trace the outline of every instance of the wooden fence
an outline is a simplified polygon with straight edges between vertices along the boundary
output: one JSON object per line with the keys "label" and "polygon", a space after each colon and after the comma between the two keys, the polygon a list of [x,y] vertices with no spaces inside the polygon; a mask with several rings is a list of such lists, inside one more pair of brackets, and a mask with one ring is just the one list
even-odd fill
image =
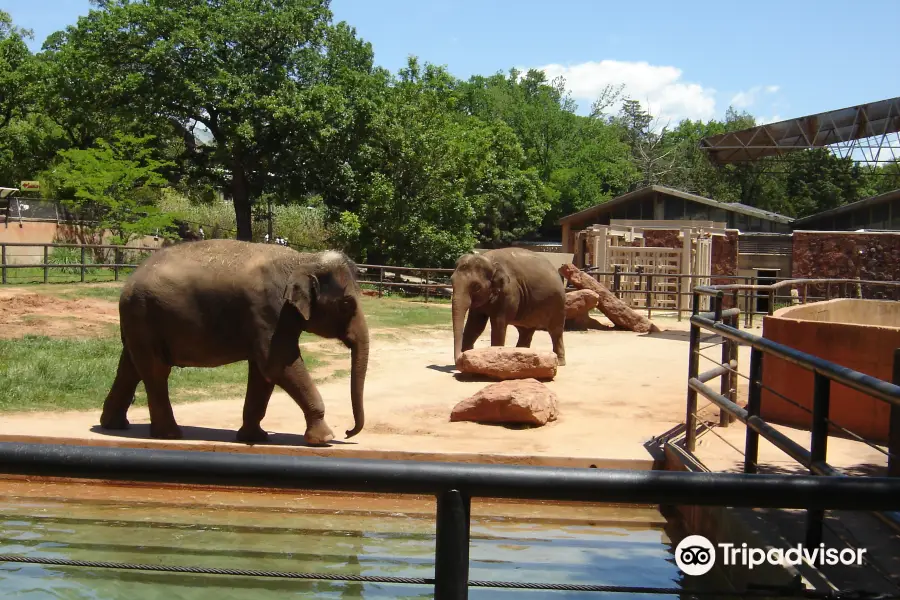
{"label": "wooden fence", "polygon": [[[846,289],[837,290],[816,284],[779,287],[773,291],[763,290],[757,277],[667,273],[666,278],[677,281],[675,289],[661,289],[654,280],[656,274],[643,272],[640,267],[633,273],[620,270],[609,272],[586,270],[596,279],[602,282],[631,308],[646,312],[649,319],[655,314],[675,314],[679,320],[692,310],[693,287],[709,283],[710,277],[720,284],[728,283],[745,286],[736,297],[747,325],[753,326],[753,315],[771,314],[779,306],[839,297],[856,297],[900,300],[900,290],[890,282],[876,282],[842,283]],[[65,269],[78,282],[105,280],[97,276],[97,271],[112,272],[112,281],[116,281],[137,267],[144,258],[160,248],[131,246],[17,243],[1,243],[0,248],[0,271],[3,283],[50,283],[53,270]],[[451,295],[450,268],[426,268],[365,264],[357,264],[360,287],[378,296],[397,293],[404,296],[423,296],[426,302],[436,298],[448,299]],[[79,258],[77,262],[55,262],[50,250],[59,249],[74,249]],[[37,252],[16,255],[16,261],[9,260],[12,249],[37,248]],[[108,262],[88,261],[99,254],[109,258]],[[13,273],[30,270],[32,277],[15,277]],[[791,280],[783,277],[766,280],[775,283]],[[35,262],[22,261],[23,257],[37,257]],[[126,259],[134,256],[142,257],[134,262]],[[680,298],[681,302],[673,302],[673,297]]]}

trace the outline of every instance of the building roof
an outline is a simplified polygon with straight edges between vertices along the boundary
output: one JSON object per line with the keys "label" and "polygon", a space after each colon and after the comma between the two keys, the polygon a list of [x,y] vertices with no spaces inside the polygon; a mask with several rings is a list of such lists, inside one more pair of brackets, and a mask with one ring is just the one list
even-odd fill
{"label": "building roof", "polygon": [[654,193],[659,193],[688,200],[716,208],[766,220],[789,224],[794,221],[790,217],[738,203],[728,203],[716,201],[705,197],[663,186],[651,185],[625,194],[605,202],[563,217],[558,221],[560,225],[574,221],[578,221],[598,215],[608,210]]}
{"label": "building roof", "polygon": [[[700,149],[706,152],[710,161],[718,165],[745,162],[793,151],[824,147],[834,144],[845,144],[858,140],[900,132],[900,96],[879,101],[767,124],[704,138],[700,142]],[[893,155],[888,151],[889,158],[893,161]],[[876,163],[884,159],[875,159]]]}
{"label": "building roof", "polygon": [[860,209],[878,205],[900,198],[900,189],[896,189],[879,195],[873,196],[817,213],[798,219],[792,223],[796,226],[801,226],[805,224],[817,221],[823,218],[832,217]]}

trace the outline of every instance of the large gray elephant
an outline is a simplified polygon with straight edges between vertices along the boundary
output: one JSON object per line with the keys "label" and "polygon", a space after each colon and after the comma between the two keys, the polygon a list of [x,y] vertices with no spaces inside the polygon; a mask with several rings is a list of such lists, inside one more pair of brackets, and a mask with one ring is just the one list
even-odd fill
{"label": "large gray elephant", "polygon": [[127,429],[127,412],[139,381],[144,381],[151,419],[150,432],[154,438],[177,439],[182,437],[169,400],[168,379],[172,367],[215,367],[248,360],[249,373],[241,427],[236,440],[248,443],[266,441],[268,436],[261,426],[275,384],[285,390],[303,411],[306,422],[305,441],[317,446],[332,440],[334,436],[324,419],[325,405],[304,364],[298,344],[300,333],[307,331],[326,338],[338,339],[351,350],[350,393],[355,424],[346,437],[357,435],[364,427],[363,392],[369,353],[369,333],[361,305],[355,265],[341,252],[301,253],[287,247],[230,240],[211,240],[182,243],[156,252],[134,271],[123,287],[119,304],[122,350],[114,383],[105,401],[100,422],[105,429]]}
{"label": "large gray elephant", "polygon": [[[458,361],[460,354],[472,348],[490,320],[492,346],[504,346],[507,325],[515,326],[519,334],[517,347],[530,347],[535,330],[547,331],[551,338],[553,349],[557,356],[559,365],[565,365],[563,334],[565,322],[565,288],[562,277],[547,259],[532,251],[518,248],[502,248],[479,254],[467,254],[458,259],[452,277],[452,315],[454,335],[454,360]],[[468,316],[463,329],[463,321],[468,311]]]}

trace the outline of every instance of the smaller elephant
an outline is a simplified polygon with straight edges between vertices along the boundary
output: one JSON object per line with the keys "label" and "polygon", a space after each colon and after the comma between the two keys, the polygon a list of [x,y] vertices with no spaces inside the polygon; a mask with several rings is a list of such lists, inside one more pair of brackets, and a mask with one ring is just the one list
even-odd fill
{"label": "smaller elephant", "polygon": [[[491,346],[504,346],[507,325],[515,326],[519,334],[517,347],[530,348],[534,332],[540,330],[549,333],[559,366],[566,365],[563,335],[565,323],[565,287],[561,276],[547,259],[532,251],[518,248],[504,248],[488,251],[482,254],[465,254],[458,260],[451,278],[453,292],[452,313],[454,336],[454,361],[458,361],[461,353],[473,348],[475,341],[491,321]],[[463,328],[463,321],[468,311],[468,317]]]}

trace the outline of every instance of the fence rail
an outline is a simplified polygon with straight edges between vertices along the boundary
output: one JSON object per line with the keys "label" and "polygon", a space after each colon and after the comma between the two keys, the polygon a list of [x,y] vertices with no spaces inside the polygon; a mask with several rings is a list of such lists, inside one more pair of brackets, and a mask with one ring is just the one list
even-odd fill
{"label": "fence rail", "polygon": [[[867,280],[767,278],[733,275],[653,274],[640,271],[626,272],[618,269],[610,272],[585,269],[594,279],[611,281],[610,290],[634,310],[645,311],[649,319],[655,314],[675,314],[679,322],[685,313],[692,314],[693,289],[707,281],[720,282],[713,287],[732,292],[734,306],[742,308],[745,327],[752,327],[756,317],[773,313],[779,305],[825,300],[837,297],[867,297],[900,300],[900,282]],[[125,259],[137,253],[150,253],[159,249],[154,247],[9,242],[0,244],[0,269],[3,284],[10,283],[10,274],[37,269],[41,274],[31,278],[48,283],[54,270],[66,270],[81,282],[86,282],[95,270],[113,271],[113,281],[118,281],[123,273],[135,268],[141,263]],[[409,267],[358,263],[360,282],[364,289],[373,289],[380,297],[395,291],[405,295],[424,295],[426,302],[435,297],[449,298],[451,287],[449,277],[453,268]],[[80,250],[78,261],[54,262],[50,250]],[[654,290],[654,279],[660,277],[677,280],[677,289],[673,291]],[[14,256],[14,258],[35,257],[34,261],[12,263],[13,249],[40,248],[39,253]],[[102,262],[87,260],[103,253],[110,256]],[[623,286],[622,280],[636,279],[635,287]],[[758,284],[761,279],[776,282],[770,285]],[[670,298],[676,298],[675,307],[670,304]],[[28,277],[14,277],[19,281]]]}
{"label": "fence rail", "polygon": [[[0,442],[0,473],[30,476],[226,486],[433,495],[436,500],[435,579],[397,582],[433,584],[436,600],[457,600],[467,598],[469,585],[469,552],[471,499],[476,497],[530,500],[559,500],[590,503],[616,502],[673,505],[866,510],[894,510],[900,507],[900,478],[834,478],[828,477],[586,469],[574,468],[426,462],[374,459],[328,458],[230,453],[118,448]],[[506,588],[611,591],[609,586],[491,582],[476,582],[481,586]],[[15,556],[3,555],[2,560],[16,560]],[[309,574],[317,578],[330,578],[323,574]]]}
{"label": "fence rail", "polygon": [[[706,295],[713,299],[713,310],[709,312],[694,311],[691,317],[684,449],[691,453],[695,452],[698,427],[697,404],[699,394],[720,408],[719,426],[726,427],[735,419],[746,425],[743,472],[749,474],[759,473],[759,437],[768,441],[816,476],[826,479],[855,479],[826,462],[829,427],[836,427],[876,449],[875,445],[829,419],[832,382],[838,383],[889,405],[891,415],[888,450],[888,476],[900,478],[900,348],[894,354],[894,382],[888,382],[739,329],[738,325],[740,312],[739,308],[723,309],[723,302],[727,295],[735,295],[746,286],[734,285],[700,286],[694,289],[694,307],[699,306],[699,296]],[[761,417],[764,356],[776,357],[810,371],[814,377],[811,440],[808,448],[792,440]],[[716,334],[722,338],[722,360],[716,367],[702,373],[699,369],[701,330]],[[737,404],[738,344],[751,347],[748,381],[749,388],[746,408]],[[818,545],[822,539],[824,512],[821,508],[810,506],[807,510],[806,538],[808,547]],[[781,287],[802,284],[843,282],[847,280],[793,280],[775,284]],[[900,528],[900,512],[880,512],[878,517]],[[707,383],[716,378],[721,378],[721,390],[717,392]],[[769,293],[777,286],[757,286]],[[768,390],[801,408],[805,408],[788,398]]]}

